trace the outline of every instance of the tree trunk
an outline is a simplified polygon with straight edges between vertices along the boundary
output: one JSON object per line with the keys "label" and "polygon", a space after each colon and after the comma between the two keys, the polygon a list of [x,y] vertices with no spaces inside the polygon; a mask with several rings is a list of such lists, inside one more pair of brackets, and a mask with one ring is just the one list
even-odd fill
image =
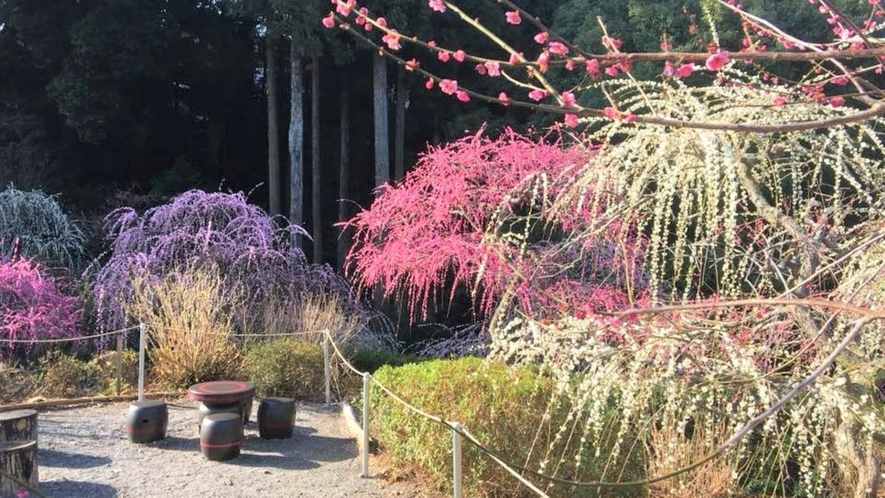
{"label": "tree trunk", "polygon": [[386,58],[375,54],[373,62],[373,74],[374,128],[375,174],[375,188],[387,183],[390,180],[388,110],[387,93],[388,89],[387,80],[387,69]]}
{"label": "tree trunk", "polygon": [[14,441],[0,442],[0,497],[5,498],[31,495],[30,491],[37,489],[39,485],[37,461],[37,441],[31,440],[29,441]]}
{"label": "tree trunk", "polygon": [[319,96],[320,88],[320,64],[318,56],[312,56],[311,102],[311,177],[313,241],[313,259],[315,263],[322,263],[324,259],[323,255],[321,184],[320,159],[320,100]]}
{"label": "tree trunk", "polygon": [[29,409],[27,410],[18,410],[0,413],[0,442],[11,441],[16,441],[37,440],[37,414],[36,410]]}
{"label": "tree trunk", "polygon": [[[338,208],[338,222],[343,223],[349,219],[347,200],[350,196],[349,190],[350,178],[350,94],[351,90],[349,78],[343,77],[340,95],[340,127],[339,136],[340,142]],[[339,235],[337,247],[337,257],[338,267],[343,270],[345,257],[350,245],[347,229],[342,229]]]}
{"label": "tree trunk", "polygon": [[267,186],[269,193],[269,214],[273,216],[282,215],[280,180],[280,148],[278,112],[278,100],[276,58],[275,49],[277,41],[268,34],[266,41],[266,61],[265,84],[267,103],[268,145],[268,181]]}
{"label": "tree trunk", "polygon": [[397,72],[397,82],[395,116],[395,169],[394,180],[398,181],[402,179],[405,173],[404,158],[405,113],[407,96],[405,70],[399,65]]}
{"label": "tree trunk", "polygon": [[[289,197],[290,201],[289,214],[289,223],[303,225],[303,191],[304,187],[303,168],[304,143],[303,88],[303,74],[301,52],[294,40],[291,44],[290,57],[291,68],[290,121],[288,136],[290,163],[290,176]],[[295,243],[300,244],[300,237],[295,235]]]}
{"label": "tree trunk", "polygon": [[[390,178],[389,151],[389,135],[387,93],[388,89],[386,57],[375,54],[373,62],[373,79],[374,121],[375,177],[376,196],[380,194],[380,187],[388,183]],[[380,283],[375,287],[374,298],[375,307],[379,309],[383,306],[383,289]]]}

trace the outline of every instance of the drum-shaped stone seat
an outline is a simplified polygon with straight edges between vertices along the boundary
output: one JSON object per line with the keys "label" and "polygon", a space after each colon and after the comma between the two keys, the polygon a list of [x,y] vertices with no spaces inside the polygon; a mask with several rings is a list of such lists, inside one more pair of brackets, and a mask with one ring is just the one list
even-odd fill
{"label": "drum-shaped stone seat", "polygon": [[130,404],[128,412],[126,430],[128,432],[130,441],[134,443],[147,443],[165,438],[168,421],[168,409],[166,403],[162,401],[151,400],[135,401]]}
{"label": "drum-shaped stone seat", "polygon": [[262,399],[259,405],[257,414],[259,430],[259,434],[262,439],[282,439],[291,438],[293,434],[295,415],[295,403],[293,399],[287,398],[270,397]]}
{"label": "drum-shaped stone seat", "polygon": [[243,419],[241,413],[217,413],[206,415],[202,421],[200,431],[200,450],[207,459],[216,461],[232,459],[240,454],[244,438]]}
{"label": "drum-shaped stone seat", "polygon": [[235,403],[217,404],[212,404],[200,403],[198,407],[198,429],[202,426],[202,422],[206,416],[214,414],[227,413],[231,413],[239,415],[244,418],[244,414],[243,412],[244,406],[242,402],[233,402]]}

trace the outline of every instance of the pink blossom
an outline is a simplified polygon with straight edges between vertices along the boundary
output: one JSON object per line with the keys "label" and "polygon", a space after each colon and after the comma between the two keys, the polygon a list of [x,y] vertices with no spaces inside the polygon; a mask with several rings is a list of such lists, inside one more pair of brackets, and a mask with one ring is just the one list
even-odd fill
{"label": "pink blossom", "polygon": [[478,74],[482,75],[485,75],[487,71],[485,65],[483,64],[478,64],[475,66],[475,70]]}
{"label": "pink blossom", "polygon": [[607,36],[603,36],[602,39],[603,46],[610,51],[617,52],[621,45],[622,45],[622,41],[620,39],[614,38]]}
{"label": "pink blossom", "polygon": [[15,498],[28,498],[30,495],[29,491],[24,488],[18,488],[14,493]]}
{"label": "pink blossom", "polygon": [[564,106],[569,107],[575,106],[576,102],[576,98],[573,92],[569,91],[564,91],[561,95]]}
{"label": "pink blossom", "polygon": [[679,66],[674,73],[675,77],[681,79],[687,77],[693,73],[697,66],[693,63],[687,63]]}
{"label": "pink blossom", "polygon": [[458,50],[453,53],[453,57],[456,61],[460,62],[464,61],[466,57],[466,53],[462,50]]}
{"label": "pink blossom", "polygon": [[575,67],[575,64],[573,59],[567,59],[565,64],[565,68],[569,71],[573,71]]}
{"label": "pink blossom", "polygon": [[786,101],[785,97],[784,96],[779,94],[778,96],[777,94],[773,100],[773,104],[776,106],[780,107],[784,105]]}
{"label": "pink blossom", "polygon": [[616,77],[619,73],[619,65],[615,64],[615,65],[610,66],[605,69],[605,74],[611,77]]}
{"label": "pink blossom", "polygon": [[548,49],[551,53],[559,55],[564,55],[568,54],[569,50],[563,43],[554,41],[549,43]]}
{"label": "pink blossom", "polygon": [[391,30],[382,37],[382,41],[385,42],[390,50],[398,50],[402,48],[399,42],[400,36],[396,30]]}
{"label": "pink blossom", "polygon": [[515,11],[509,11],[505,13],[506,22],[510,24],[517,25],[521,23],[521,17],[519,12],[514,10]]}
{"label": "pink blossom", "polygon": [[468,93],[465,91],[461,90],[457,90],[455,93],[458,100],[463,102],[467,102],[470,101],[470,97]]}
{"label": "pink blossom", "polygon": [[674,69],[673,65],[671,61],[665,61],[664,66],[664,68],[662,72],[662,75],[666,77],[672,77],[674,74]]}
{"label": "pink blossom", "polygon": [[546,72],[548,68],[549,60],[549,52],[545,49],[539,56],[537,60],[537,64],[538,64],[541,72]]}
{"label": "pink blossom", "polygon": [[718,71],[728,62],[730,53],[727,51],[718,51],[708,57],[705,63],[706,68],[710,71]]}
{"label": "pink blossom", "polygon": [[383,17],[378,17],[376,20],[376,22],[379,26],[387,28],[387,23],[385,18]]}
{"label": "pink blossom", "polygon": [[541,32],[537,34],[534,37],[535,42],[539,44],[545,44],[547,41],[549,37],[549,33],[547,32]]}
{"label": "pink blossom", "polygon": [[324,27],[329,29],[334,27],[335,26],[335,22],[334,15],[330,12],[328,16],[322,19],[322,23]]}
{"label": "pink blossom", "polygon": [[515,65],[519,63],[522,55],[522,53],[518,54],[514,52],[515,53],[511,53],[509,59],[509,63]]}
{"label": "pink blossom", "polygon": [[844,97],[840,96],[833,96],[835,97],[830,97],[828,100],[829,105],[833,106],[834,107],[839,107],[843,105],[844,105],[845,101]]}
{"label": "pink blossom", "polygon": [[429,0],[428,4],[431,9],[438,12],[445,12],[446,10],[446,6],[444,2],[440,0]]}
{"label": "pink blossom", "polygon": [[488,61],[484,63],[485,67],[489,76],[495,77],[496,76],[500,76],[501,72],[500,71],[500,64],[496,61]]}
{"label": "pink blossom", "polygon": [[405,69],[408,71],[412,71],[419,66],[419,62],[414,58],[413,58],[409,60],[408,60],[405,65]]}
{"label": "pink blossom", "polygon": [[433,78],[428,78],[425,83],[425,88],[429,90],[431,90],[434,86],[434,82]]}
{"label": "pink blossom", "polygon": [[355,0],[349,0],[346,2],[336,2],[336,11],[341,15],[347,17],[350,15],[351,11],[355,4]]}
{"label": "pink blossom", "polygon": [[437,57],[439,61],[446,62],[448,61],[450,57],[450,53],[447,51],[443,50],[437,53]]}
{"label": "pink blossom", "polygon": [[572,113],[567,113],[564,118],[564,122],[566,126],[572,128],[577,126],[578,124],[578,116]]}
{"label": "pink blossom", "polygon": [[539,101],[546,97],[547,93],[545,90],[539,89],[535,89],[531,91],[528,95],[530,99],[535,101]]}
{"label": "pink blossom", "polygon": [[596,77],[600,74],[600,70],[599,61],[596,59],[588,59],[585,64],[585,68],[586,72],[592,76]]}
{"label": "pink blossom", "polygon": [[[365,16],[368,16],[368,9],[364,7],[363,7],[358,10],[359,15],[357,16],[355,20],[356,24],[361,25],[366,24],[366,20]],[[371,28],[366,28],[367,30]]]}
{"label": "pink blossom", "polygon": [[619,112],[612,107],[608,106],[604,108],[604,112],[605,116],[611,119],[619,119],[621,115],[620,112]]}
{"label": "pink blossom", "polygon": [[509,96],[504,92],[500,92],[497,98],[501,101],[502,105],[506,105],[505,106],[509,104],[510,100]]}
{"label": "pink blossom", "polygon": [[444,93],[450,95],[455,93],[458,88],[458,84],[456,80],[442,79],[439,83],[440,90]]}

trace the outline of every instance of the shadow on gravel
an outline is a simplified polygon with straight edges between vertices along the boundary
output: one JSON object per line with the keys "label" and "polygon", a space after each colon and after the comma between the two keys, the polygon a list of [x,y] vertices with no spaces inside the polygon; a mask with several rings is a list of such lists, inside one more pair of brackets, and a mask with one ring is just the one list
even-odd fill
{"label": "shadow on gravel", "polygon": [[59,480],[59,481],[40,482],[40,491],[46,496],[56,498],[71,498],[78,497],[101,498],[116,498],[118,494],[116,489],[109,485],[79,481]]}
{"label": "shadow on gravel", "polygon": [[38,448],[38,461],[40,466],[63,468],[84,469],[97,467],[108,464],[112,461],[106,457],[98,457],[89,455],[64,452],[55,450]]}

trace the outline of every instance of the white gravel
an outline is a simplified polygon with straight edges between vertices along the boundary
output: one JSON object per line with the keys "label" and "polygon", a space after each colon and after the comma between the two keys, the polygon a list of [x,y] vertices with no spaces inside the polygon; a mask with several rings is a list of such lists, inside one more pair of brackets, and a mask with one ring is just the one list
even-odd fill
{"label": "white gravel", "polygon": [[[297,406],[294,438],[281,440],[263,440],[259,438],[255,416],[258,404],[256,400],[251,421],[246,427],[243,449],[240,457],[224,462],[208,461],[200,452],[195,403],[185,399],[168,402],[169,421],[166,439],[148,444],[130,444],[125,429],[128,402],[40,412],[38,416],[38,466],[41,491],[48,497],[104,498],[185,497],[429,497],[437,494],[406,483],[390,484],[379,478],[360,478],[360,462],[354,441],[349,438],[337,408],[328,409],[321,405],[301,404]],[[376,476],[380,469],[374,467],[371,472]]]}

